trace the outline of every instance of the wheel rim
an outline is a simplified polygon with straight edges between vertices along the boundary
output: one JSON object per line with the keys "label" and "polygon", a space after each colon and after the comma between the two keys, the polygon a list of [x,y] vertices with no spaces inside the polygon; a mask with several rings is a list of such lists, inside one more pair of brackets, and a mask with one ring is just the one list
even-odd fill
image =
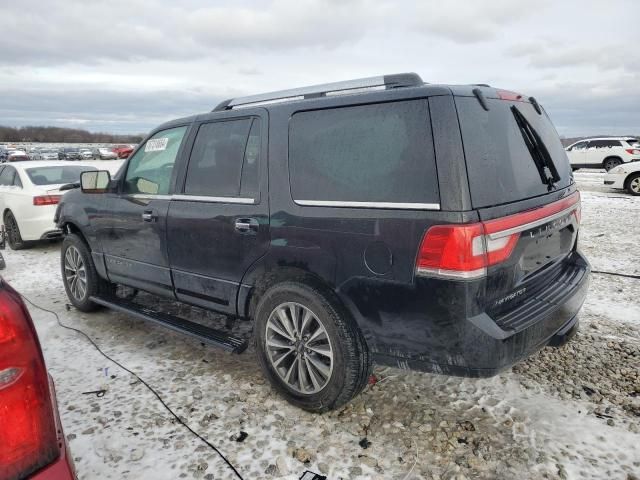
{"label": "wheel rim", "polygon": [[66,249],[64,261],[65,277],[70,293],[76,301],[81,301],[85,298],[87,290],[87,281],[85,264],[79,251],[76,247],[71,246]]}
{"label": "wheel rim", "polygon": [[292,389],[303,394],[313,394],[322,390],[328,383],[331,377],[334,363],[332,345],[325,327],[319,319],[311,310],[300,304],[292,302],[287,302],[276,307],[270,315],[266,325],[265,346],[272,367],[283,381]]}
{"label": "wheel rim", "polygon": [[619,165],[620,165],[620,162],[614,160],[610,160],[606,162],[605,166],[605,170],[608,171],[614,168]]}
{"label": "wheel rim", "polygon": [[640,193],[640,177],[636,177],[632,179],[629,184],[630,189],[635,193]]}

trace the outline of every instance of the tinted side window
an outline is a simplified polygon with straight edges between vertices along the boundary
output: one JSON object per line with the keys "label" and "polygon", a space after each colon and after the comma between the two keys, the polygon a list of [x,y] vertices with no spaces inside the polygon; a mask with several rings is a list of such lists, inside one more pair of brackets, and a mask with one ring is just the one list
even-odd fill
{"label": "tinted side window", "polygon": [[291,189],[294,200],[411,203],[439,203],[439,192],[427,102],[423,100],[398,102],[297,113],[291,118],[289,136],[289,161]]}
{"label": "tinted side window", "polygon": [[241,177],[241,181],[240,196],[256,198],[258,196],[259,188],[258,182],[259,176],[260,155],[261,143],[261,128],[259,119],[254,119],[251,128],[245,151]]}
{"label": "tinted side window", "polygon": [[621,145],[619,141],[611,140],[595,140],[589,142],[589,148],[603,148],[618,147]]}
{"label": "tinted side window", "polygon": [[585,141],[577,143],[571,147],[571,150],[577,150],[586,149],[587,147],[587,142]]}
{"label": "tinted side window", "polygon": [[166,195],[169,191],[172,172],[176,157],[186,131],[188,127],[184,126],[161,131],[155,134],[143,145],[129,161],[124,182],[124,193],[137,194],[135,193]]}
{"label": "tinted side window", "polygon": [[[209,196],[225,196],[234,197],[239,195],[241,186],[241,178],[250,129],[253,119],[241,119],[210,123],[201,125],[194,143],[189,162],[184,190],[185,194]],[[252,159],[257,161],[257,157]]]}

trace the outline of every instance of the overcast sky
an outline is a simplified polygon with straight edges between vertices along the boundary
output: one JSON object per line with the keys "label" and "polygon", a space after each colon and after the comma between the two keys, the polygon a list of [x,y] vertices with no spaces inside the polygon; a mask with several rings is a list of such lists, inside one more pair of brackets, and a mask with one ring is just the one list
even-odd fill
{"label": "overcast sky", "polygon": [[598,134],[640,134],[640,33],[638,0],[493,0],[489,1],[427,0],[408,2],[385,0],[291,0],[179,1],[121,0],[0,0],[0,125],[61,125],[117,133],[142,133],[170,118],[207,111],[227,97],[387,73],[414,71],[429,83],[486,83],[535,96],[545,106],[562,136]]}

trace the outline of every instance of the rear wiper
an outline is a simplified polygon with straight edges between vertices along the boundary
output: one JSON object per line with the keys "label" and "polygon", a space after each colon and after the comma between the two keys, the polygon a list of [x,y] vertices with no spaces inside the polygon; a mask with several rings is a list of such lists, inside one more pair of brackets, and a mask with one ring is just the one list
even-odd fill
{"label": "rear wiper", "polygon": [[531,155],[540,176],[542,183],[547,185],[549,191],[555,188],[555,183],[559,181],[560,177],[556,167],[544,143],[536,131],[514,104],[511,109],[524,141]]}

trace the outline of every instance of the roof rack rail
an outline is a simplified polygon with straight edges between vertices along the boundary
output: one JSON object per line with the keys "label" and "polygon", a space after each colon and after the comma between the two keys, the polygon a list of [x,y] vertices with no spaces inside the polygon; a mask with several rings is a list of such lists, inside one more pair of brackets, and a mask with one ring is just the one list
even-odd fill
{"label": "roof rack rail", "polygon": [[401,73],[330,83],[298,88],[279,91],[225,100],[216,106],[213,111],[229,110],[235,107],[255,105],[261,103],[284,101],[295,99],[304,99],[324,97],[331,93],[347,92],[370,88],[381,87],[388,89],[407,87],[419,86],[425,83],[417,73]]}

